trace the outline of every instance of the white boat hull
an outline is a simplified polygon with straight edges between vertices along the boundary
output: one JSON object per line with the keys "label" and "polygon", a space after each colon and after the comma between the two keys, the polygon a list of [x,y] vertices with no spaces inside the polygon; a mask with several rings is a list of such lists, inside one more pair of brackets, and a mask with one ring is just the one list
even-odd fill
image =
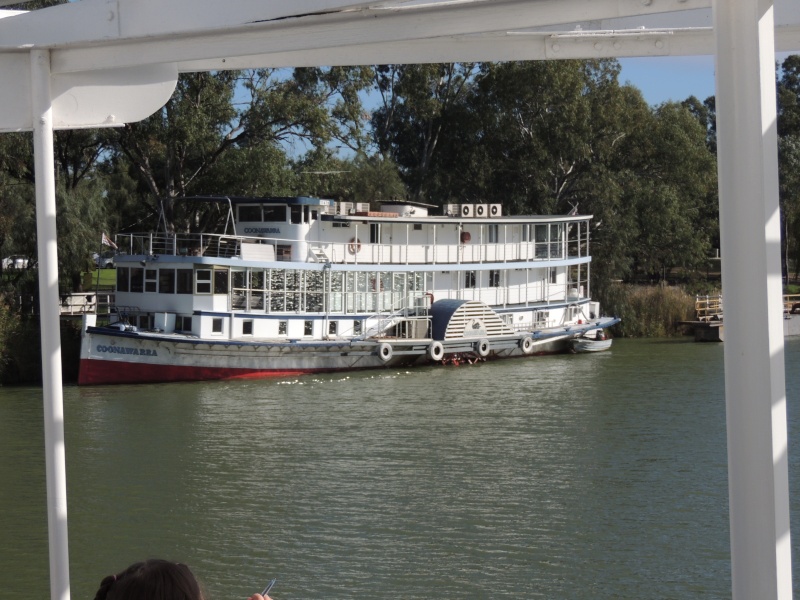
{"label": "white boat hull", "polygon": [[[528,334],[524,333],[486,338],[465,338],[436,341],[429,339],[403,340],[389,339],[311,341],[264,340],[247,342],[207,340],[185,335],[121,331],[113,328],[87,327],[83,334],[79,384],[84,385],[282,377],[314,373],[422,365],[440,362],[459,362],[451,359],[468,356],[482,360],[519,357],[568,352],[575,335],[583,332],[573,327]],[[589,328],[595,325],[588,323],[582,327]]]}

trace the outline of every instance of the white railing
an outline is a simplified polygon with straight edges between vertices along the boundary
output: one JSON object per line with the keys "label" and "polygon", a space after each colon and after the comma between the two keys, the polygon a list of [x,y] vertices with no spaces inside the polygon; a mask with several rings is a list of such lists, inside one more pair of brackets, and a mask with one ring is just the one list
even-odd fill
{"label": "white railing", "polygon": [[[120,253],[135,255],[199,256],[228,258],[241,256],[241,243],[269,244],[278,247],[301,243],[319,250],[333,263],[344,264],[470,264],[530,261],[551,261],[585,257],[585,246],[574,241],[503,243],[428,244],[373,244],[360,241],[348,242],[334,242],[302,241],[285,239],[209,234],[121,234],[116,237]],[[314,259],[308,252],[300,262]],[[276,251],[277,260],[281,260],[281,254]]]}
{"label": "white railing", "polygon": [[60,315],[109,314],[110,308],[114,303],[114,294],[109,292],[85,292],[83,293],[75,293],[63,294],[60,298]]}

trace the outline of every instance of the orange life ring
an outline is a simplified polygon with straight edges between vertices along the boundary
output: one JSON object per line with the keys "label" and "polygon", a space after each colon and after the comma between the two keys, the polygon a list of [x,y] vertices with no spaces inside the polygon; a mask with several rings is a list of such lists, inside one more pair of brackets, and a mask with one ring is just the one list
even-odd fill
{"label": "orange life ring", "polygon": [[361,248],[361,243],[358,238],[354,237],[348,243],[348,250],[350,254],[355,254],[359,252]]}

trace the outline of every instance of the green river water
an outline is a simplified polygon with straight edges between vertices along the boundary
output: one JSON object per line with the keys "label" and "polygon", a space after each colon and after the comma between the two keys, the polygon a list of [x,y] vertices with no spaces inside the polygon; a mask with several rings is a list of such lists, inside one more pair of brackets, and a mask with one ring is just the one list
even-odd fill
{"label": "green river water", "polygon": [[[541,357],[470,366],[378,371],[277,380],[64,389],[72,599],[92,599],[101,578],[145,557],[164,557],[188,563],[203,583],[209,600],[243,599],[277,576],[274,599],[455,599],[459,598],[650,599],[727,598],[731,596],[722,345],[666,340],[616,340],[611,353]],[[49,598],[41,389],[0,387],[0,599]],[[794,560],[800,555],[800,444],[800,338],[786,340]]]}

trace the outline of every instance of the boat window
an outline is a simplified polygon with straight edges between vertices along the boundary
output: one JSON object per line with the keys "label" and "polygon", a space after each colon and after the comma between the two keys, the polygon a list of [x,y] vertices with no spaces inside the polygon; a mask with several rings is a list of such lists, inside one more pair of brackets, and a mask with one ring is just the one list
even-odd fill
{"label": "boat window", "polygon": [[500,270],[489,270],[489,287],[500,287]]}
{"label": "boat window", "polygon": [[192,269],[177,269],[177,294],[192,294],[192,277],[193,273]]}
{"label": "boat window", "polygon": [[177,331],[192,332],[192,316],[186,316],[176,315],[176,321],[175,330]]}
{"label": "boat window", "polygon": [[550,229],[550,258],[562,258],[563,250],[561,243],[560,243],[563,238],[563,223],[557,223],[555,224],[551,224]]}
{"label": "boat window", "polygon": [[330,321],[329,324],[328,331],[329,335],[336,335],[337,333],[338,326],[338,322],[336,321]]}
{"label": "boat window", "polygon": [[288,322],[284,320],[278,322],[278,335],[287,335],[288,333]]}
{"label": "boat window", "polygon": [[303,207],[298,205],[290,206],[290,222],[293,224],[301,224],[303,221]]}
{"label": "boat window", "polygon": [[158,269],[145,269],[145,292],[157,292],[157,287]]}
{"label": "boat window", "polygon": [[370,244],[379,244],[381,237],[381,225],[378,223],[371,223],[370,226]]}
{"label": "boat window", "polygon": [[214,294],[227,294],[229,290],[228,275],[228,269],[216,269],[214,272]]}
{"label": "boat window", "polygon": [[223,331],[223,318],[212,318],[212,334],[221,334]]}
{"label": "boat window", "polygon": [[277,255],[276,257],[278,261],[292,261],[291,252],[291,245],[287,244],[277,244],[276,251]]}
{"label": "boat window", "polygon": [[125,267],[117,267],[117,292],[125,292],[129,291],[129,268]]}
{"label": "boat window", "polygon": [[136,293],[141,293],[144,288],[144,268],[131,268],[130,287],[130,291]]}
{"label": "boat window", "polygon": [[262,220],[261,207],[260,205],[247,205],[238,207],[239,221],[242,222],[259,222]]}
{"label": "boat window", "polygon": [[467,271],[465,274],[465,279],[464,288],[472,288],[476,287],[476,275],[475,271]]}
{"label": "boat window", "polygon": [[139,329],[147,330],[153,328],[153,315],[147,314],[139,315],[136,320],[136,324]]}
{"label": "boat window", "polygon": [[488,243],[498,243],[499,239],[499,226],[496,224],[487,225]]}
{"label": "boat window", "polygon": [[284,204],[279,206],[264,206],[263,211],[263,221],[268,222],[286,222],[286,208]]}
{"label": "boat window", "polygon": [[313,335],[313,323],[311,320],[308,320],[304,321],[304,334],[305,336],[309,336]]}
{"label": "boat window", "polygon": [[522,240],[523,242],[527,242],[531,241],[530,232],[530,227],[532,227],[528,224],[524,224],[521,226],[522,234]]}
{"label": "boat window", "polygon": [[200,269],[196,271],[196,288],[195,293],[200,294],[210,294],[212,290],[211,287],[211,269]]}
{"label": "boat window", "polygon": [[231,272],[231,284],[234,289],[245,289],[246,287],[245,280],[246,272],[244,271],[235,270]]}
{"label": "boat window", "polygon": [[361,335],[363,328],[363,321],[359,320],[355,320],[353,324],[353,333],[356,335]]}
{"label": "boat window", "polygon": [[557,269],[553,267],[552,267],[548,269],[549,275],[549,281],[552,285],[553,284],[557,283]]}
{"label": "boat window", "polygon": [[175,293],[175,269],[159,269],[159,293],[168,293],[170,294]]}
{"label": "boat window", "polygon": [[245,335],[252,335],[253,333],[253,320],[245,320],[242,324],[242,334]]}

